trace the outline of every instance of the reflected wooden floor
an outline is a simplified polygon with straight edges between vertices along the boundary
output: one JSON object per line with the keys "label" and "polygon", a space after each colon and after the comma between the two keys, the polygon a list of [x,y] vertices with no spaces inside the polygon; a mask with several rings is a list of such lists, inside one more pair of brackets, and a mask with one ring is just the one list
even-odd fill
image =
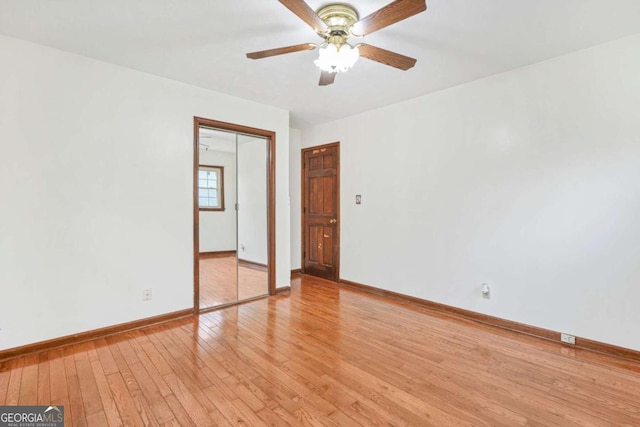
{"label": "reflected wooden floor", "polygon": [[200,308],[214,307],[222,304],[226,304],[253,297],[268,294],[268,278],[266,268],[253,267],[241,264],[238,269],[236,255],[228,255],[224,256],[200,256]]}
{"label": "reflected wooden floor", "polygon": [[64,405],[68,426],[188,425],[199,426],[247,425],[324,425],[501,426],[640,425],[640,364],[571,348],[468,321],[306,277],[294,281],[291,294],[272,297],[190,318],[7,362],[0,367],[0,405],[54,404]]}

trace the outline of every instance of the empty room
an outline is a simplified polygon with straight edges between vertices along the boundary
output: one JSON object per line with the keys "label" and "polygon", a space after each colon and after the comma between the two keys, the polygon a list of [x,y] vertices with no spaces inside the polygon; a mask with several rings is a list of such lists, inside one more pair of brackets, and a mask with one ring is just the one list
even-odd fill
{"label": "empty room", "polygon": [[353,0],[346,2],[311,0],[111,0],[0,0],[0,426],[301,426],[585,426],[640,425],[640,2],[636,0]]}

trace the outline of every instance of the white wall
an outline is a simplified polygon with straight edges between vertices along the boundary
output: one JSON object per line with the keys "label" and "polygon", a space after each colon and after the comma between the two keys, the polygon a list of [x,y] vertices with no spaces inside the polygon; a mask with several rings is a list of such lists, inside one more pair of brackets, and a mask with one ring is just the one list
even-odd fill
{"label": "white wall", "polygon": [[[277,165],[277,286],[289,285],[289,260],[288,154],[289,124],[288,112],[60,51],[2,36],[0,40],[0,201],[0,350],[191,307],[193,303],[193,199],[192,191],[193,117],[198,116],[277,131],[276,161]],[[143,289],[153,287],[153,301],[142,302]]]}
{"label": "white wall", "polygon": [[[637,35],[413,100],[302,131],[304,147],[341,140],[341,278],[508,319],[640,350],[640,314],[640,116],[640,35]],[[491,284],[492,300],[481,299],[481,283]],[[362,194],[362,206],[354,205],[354,194]]]}
{"label": "white wall", "polygon": [[291,128],[290,131],[290,151],[289,155],[290,159],[290,179],[289,186],[290,192],[291,246],[291,269],[297,269],[301,268],[301,150],[301,130]]}
{"label": "white wall", "polygon": [[221,166],[224,168],[224,187],[225,211],[199,211],[199,221],[200,233],[199,238],[200,252],[236,251],[236,213],[235,209],[236,197],[236,158],[235,153],[226,152],[209,149],[210,150],[199,149],[200,165]]}
{"label": "white wall", "polygon": [[268,217],[267,202],[267,140],[239,136],[237,150],[238,158],[238,258],[244,260],[266,265],[268,261],[268,246],[267,221]]}

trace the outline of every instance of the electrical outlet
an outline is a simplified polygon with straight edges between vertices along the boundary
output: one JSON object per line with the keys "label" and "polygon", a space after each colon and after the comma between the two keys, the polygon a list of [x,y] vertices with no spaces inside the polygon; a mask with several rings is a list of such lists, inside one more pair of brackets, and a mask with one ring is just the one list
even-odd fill
{"label": "electrical outlet", "polygon": [[486,299],[490,299],[491,297],[491,293],[489,285],[485,283],[483,283],[482,286],[482,298]]}
{"label": "electrical outlet", "polygon": [[150,301],[152,298],[152,289],[150,288],[143,290],[143,301]]}
{"label": "electrical outlet", "polygon": [[569,335],[570,334],[561,333],[561,341],[568,344],[575,345],[575,336]]}

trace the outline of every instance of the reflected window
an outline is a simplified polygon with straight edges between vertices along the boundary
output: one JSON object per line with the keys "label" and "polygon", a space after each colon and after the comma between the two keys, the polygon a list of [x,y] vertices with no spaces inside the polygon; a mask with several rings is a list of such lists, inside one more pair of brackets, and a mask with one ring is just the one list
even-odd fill
{"label": "reflected window", "polygon": [[198,189],[199,210],[224,211],[224,168],[220,166],[200,165],[199,168]]}

